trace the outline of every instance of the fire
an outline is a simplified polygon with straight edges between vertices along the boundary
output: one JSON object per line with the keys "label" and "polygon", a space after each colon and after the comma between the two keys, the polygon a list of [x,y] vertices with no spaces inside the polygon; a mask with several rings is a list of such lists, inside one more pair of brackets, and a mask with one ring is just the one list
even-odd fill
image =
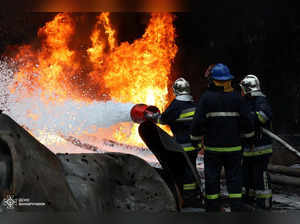
{"label": "fire", "polygon": [[53,94],[63,99],[68,98],[70,89],[66,88],[71,86],[69,85],[64,85],[69,82],[73,75],[79,68],[79,64],[76,63],[74,59],[74,51],[70,50],[68,46],[68,42],[74,33],[74,25],[70,16],[66,14],[58,14],[53,21],[49,22],[38,31],[38,36],[41,41],[41,48],[37,50],[31,46],[27,45],[20,48],[16,60],[20,64],[18,69],[19,71],[15,76],[15,84],[12,91],[18,86],[26,87],[25,91],[32,90],[37,88],[43,90],[43,93],[50,95]]}
{"label": "fire", "polygon": [[[10,87],[12,92],[16,91],[21,85],[23,88],[21,97],[29,97],[38,89],[45,95],[56,96],[52,98],[45,98],[45,102],[59,99],[62,103],[67,99],[89,102],[93,100],[103,100],[112,99],[118,102],[144,103],[150,105],[155,105],[162,110],[170,100],[168,92],[172,62],[177,52],[177,47],[175,43],[175,29],[173,25],[174,16],[167,13],[153,13],[143,36],[132,43],[124,42],[118,43],[115,30],[109,19],[109,12],[99,14],[94,28],[90,36],[90,46],[83,52],[70,44],[76,36],[76,25],[71,16],[65,13],[58,13],[53,20],[45,24],[38,32],[38,39],[40,43],[40,48],[29,45],[18,47],[18,54],[14,57],[18,63],[18,70],[14,78],[14,85]],[[142,144],[137,132],[137,125],[129,124],[122,124],[115,131],[113,137],[120,142],[137,145]],[[30,114],[31,118],[38,119],[38,117]],[[130,133],[123,131],[131,129]]]}

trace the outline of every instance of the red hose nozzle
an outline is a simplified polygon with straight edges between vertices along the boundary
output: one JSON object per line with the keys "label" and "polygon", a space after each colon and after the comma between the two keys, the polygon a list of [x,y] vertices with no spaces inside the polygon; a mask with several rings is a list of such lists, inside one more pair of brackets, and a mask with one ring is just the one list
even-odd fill
{"label": "red hose nozzle", "polygon": [[130,114],[132,121],[136,122],[137,123],[142,123],[147,120],[145,116],[146,114],[150,115],[148,114],[160,113],[159,109],[155,106],[149,106],[145,104],[136,104],[136,105],[132,107]]}

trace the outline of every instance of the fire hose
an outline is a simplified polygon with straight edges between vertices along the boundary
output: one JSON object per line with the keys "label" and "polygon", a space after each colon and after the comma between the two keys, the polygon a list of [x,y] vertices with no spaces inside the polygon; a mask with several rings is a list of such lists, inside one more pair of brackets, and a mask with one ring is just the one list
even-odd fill
{"label": "fire hose", "polygon": [[277,141],[287,148],[289,150],[293,152],[299,157],[300,157],[300,152],[293,147],[281,138],[273,133],[267,129],[263,128],[261,128],[262,132],[264,133],[273,139]]}
{"label": "fire hose", "polygon": [[[143,104],[136,104],[131,110],[130,114],[133,121],[137,123],[141,123],[147,120],[146,118],[146,114],[156,113],[160,113],[160,112],[158,108],[154,106],[150,106]],[[201,191],[201,192],[205,192],[201,183],[201,178],[196,168],[192,163],[186,152],[184,150],[179,144],[176,144],[177,147],[169,147],[165,149],[171,151],[175,152],[179,152],[182,153],[188,165],[192,171],[193,175],[195,179],[196,183]],[[165,134],[169,137],[170,137],[166,132]]]}

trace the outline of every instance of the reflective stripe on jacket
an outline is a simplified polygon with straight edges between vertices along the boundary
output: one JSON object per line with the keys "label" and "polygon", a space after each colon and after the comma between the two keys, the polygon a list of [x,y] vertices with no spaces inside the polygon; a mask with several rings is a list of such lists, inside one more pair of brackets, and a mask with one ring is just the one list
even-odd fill
{"label": "reflective stripe on jacket", "polygon": [[192,99],[191,95],[189,98],[186,98],[190,100],[185,100],[185,98],[180,98],[174,99],[168,107],[161,115],[158,123],[165,124],[169,125],[172,132],[174,136],[176,141],[180,144],[186,144],[183,149],[186,151],[191,151],[195,149],[194,147],[192,148],[190,137],[191,133],[191,129],[192,119],[194,115],[195,111],[195,104],[192,100]]}
{"label": "reflective stripe on jacket", "polygon": [[251,110],[250,116],[249,116],[252,120],[255,126],[255,137],[254,148],[252,151],[250,148],[247,144],[244,145],[243,154],[243,155],[247,157],[252,156],[258,156],[272,153],[272,139],[261,131],[261,127],[263,127],[270,130],[271,128],[272,111],[270,106],[267,100],[266,96],[261,93],[255,96],[246,99]]}
{"label": "reflective stripe on jacket", "polygon": [[253,150],[248,147],[243,149],[243,156],[248,157],[252,156],[256,156],[272,153],[272,146],[271,144],[269,145],[260,146],[254,147],[254,149]]}
{"label": "reflective stripe on jacket", "polygon": [[250,110],[244,98],[240,96],[240,94],[234,91],[225,93],[223,88],[212,86],[202,95],[197,106],[192,126],[192,132],[191,139],[200,139],[204,136],[205,151],[226,152],[239,151],[242,149],[241,144],[241,134],[244,134],[249,140],[253,138],[254,134],[254,127],[253,123],[249,117]]}

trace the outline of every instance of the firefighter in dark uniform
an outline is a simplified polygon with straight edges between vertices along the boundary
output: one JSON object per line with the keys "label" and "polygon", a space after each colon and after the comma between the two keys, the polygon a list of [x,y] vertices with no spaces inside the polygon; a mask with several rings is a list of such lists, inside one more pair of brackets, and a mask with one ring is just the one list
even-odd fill
{"label": "firefighter in dark uniform", "polygon": [[227,188],[229,195],[231,211],[240,211],[242,206],[241,200],[242,196],[242,169],[241,165],[242,159],[241,134],[244,134],[251,145],[254,135],[254,128],[252,123],[248,116],[250,111],[245,100],[242,96],[231,87],[231,81],[234,77],[231,75],[227,66],[223,64],[216,64],[211,70],[210,78],[211,80],[208,90],[202,95],[197,106],[192,125],[192,132],[191,139],[194,146],[204,139],[204,147],[205,151],[204,155],[206,211],[210,212],[220,211],[221,209],[219,198],[220,196],[220,173],[223,166],[225,169]]}
{"label": "firefighter in dark uniform", "polygon": [[255,139],[254,148],[245,145],[243,153],[243,172],[244,180],[243,182],[244,198],[247,203],[254,204],[257,209],[270,209],[272,206],[272,193],[269,175],[267,171],[267,167],[272,153],[272,141],[270,137],[261,132],[261,127],[271,129],[272,110],[265,96],[261,91],[259,79],[254,75],[250,74],[243,79],[240,84],[242,92],[246,99],[251,109],[250,116],[255,125]]}
{"label": "firefighter in dark uniform", "polygon": [[[172,132],[177,143],[179,143],[187,154],[196,169],[196,161],[197,155],[199,151],[200,145],[196,147],[193,146],[190,139],[192,118],[195,112],[195,104],[191,95],[191,91],[189,83],[183,78],[178,78],[173,85],[173,91],[176,97],[170,104],[164,112],[156,117],[154,121],[160,124],[164,124],[169,126]],[[180,189],[183,194],[183,207],[197,207],[201,206],[201,200],[198,198],[202,196],[199,188],[196,183],[192,172],[188,164],[182,155],[180,155],[180,159],[178,161],[178,168],[175,174],[176,178],[179,183]]]}

